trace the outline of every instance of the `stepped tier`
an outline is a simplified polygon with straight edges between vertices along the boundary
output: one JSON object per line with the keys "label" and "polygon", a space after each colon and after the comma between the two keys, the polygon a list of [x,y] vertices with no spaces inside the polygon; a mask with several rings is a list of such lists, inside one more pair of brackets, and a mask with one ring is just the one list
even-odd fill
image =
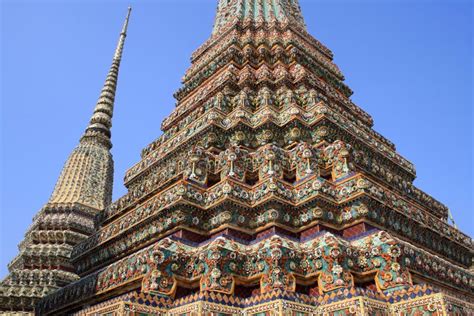
{"label": "stepped tier", "polygon": [[[397,296],[404,297],[403,301],[412,300],[418,295],[422,296],[434,293],[433,289],[413,285],[411,272],[426,271],[427,263],[440,274],[447,263],[381,231],[373,230],[366,233],[347,238],[343,238],[328,232],[315,232],[303,238],[295,238],[270,230],[252,241],[224,234],[202,243],[175,236],[163,239],[88,276],[60,290],[39,306],[40,310],[54,311],[58,306],[77,304],[94,296],[102,299],[138,288],[144,293],[163,298],[160,303],[168,308],[184,303],[179,299],[184,295],[188,305],[192,298],[190,294],[197,291],[201,293],[211,292],[215,295],[230,295],[227,301],[219,308],[244,307],[246,298],[254,300],[250,306],[257,305],[259,294],[273,296],[275,292],[282,291],[293,297],[303,294],[308,295],[305,305],[328,308],[320,302],[331,297],[334,302],[339,290],[344,289],[349,292],[339,292],[341,296],[347,299],[349,293],[357,293],[379,300],[381,311],[396,308]],[[467,278],[468,271],[462,270],[447,270],[444,274],[454,274],[460,279],[454,282],[468,294],[473,285]],[[463,303],[464,308],[473,308]],[[414,296],[406,293],[416,293]]]}
{"label": "stepped tier", "polygon": [[[168,142],[160,147],[154,154],[147,156],[135,167],[130,170],[147,170],[141,173],[141,177],[133,182],[127,182],[132,195],[139,196],[145,193],[136,188],[142,187],[144,183],[149,183],[151,178],[155,177],[166,165],[172,168],[176,161],[181,161],[194,146],[214,147],[218,150],[224,150],[228,145],[241,144],[250,149],[269,143],[275,143],[281,146],[292,146],[301,141],[308,141],[315,147],[321,142],[333,143],[339,139],[351,144],[354,151],[354,158],[369,173],[373,173],[375,177],[384,179],[408,196],[427,206],[441,218],[447,218],[447,208],[436,200],[414,187],[411,181],[412,177],[382,154],[373,153],[367,154],[373,150],[374,145],[380,145],[380,143],[370,141],[370,135],[358,130],[350,121],[345,119],[336,112],[323,105],[319,105],[312,110],[306,111],[298,107],[294,107],[278,111],[269,107],[261,110],[253,115],[244,109],[237,109],[227,116],[218,110],[212,110],[191,122],[190,126]],[[121,199],[111,206],[107,213],[114,212],[121,207]],[[128,195],[123,199],[131,199]],[[368,141],[361,140],[362,137]]]}
{"label": "stepped tier", "polygon": [[74,267],[70,260],[70,256],[74,245],[84,240],[94,232],[94,215],[98,211],[78,204],[66,204],[48,203],[37,215],[33,223],[28,230],[23,241],[19,244],[19,253],[10,263],[8,267],[10,274],[0,283],[0,310],[29,311],[33,310],[36,303],[39,299],[70,283],[79,279]]}
{"label": "stepped tier", "polygon": [[[370,225],[360,223],[345,228],[340,231],[332,227],[326,227],[322,225],[311,226],[299,231],[295,230],[291,230],[283,225],[279,225],[273,228],[265,227],[257,232],[252,234],[249,230],[245,232],[235,227],[227,227],[219,231],[210,230],[209,234],[195,229],[178,228],[173,231],[173,236],[190,239],[191,241],[212,240],[217,235],[223,234],[237,237],[242,240],[253,242],[260,240],[265,237],[270,233],[277,232],[291,236],[299,241],[303,241],[315,234],[326,231],[332,231],[338,239],[345,238],[351,238],[375,230],[377,230]],[[469,289],[473,286],[472,276],[467,269],[460,267],[429,252],[419,250],[417,247],[401,241],[398,242],[406,248],[406,253],[411,255],[411,259],[407,261],[411,269],[416,270],[419,274],[428,276],[433,272],[440,273],[438,277],[440,281],[446,283],[447,286],[455,284],[459,285],[463,285],[464,288]],[[121,247],[123,244],[110,247],[110,255],[112,255],[114,260],[125,255],[136,252],[129,252],[126,246]],[[89,264],[94,266],[94,270],[101,266],[101,262],[88,262],[89,258],[76,264],[79,269],[87,268]],[[177,222],[181,212],[174,211],[175,216],[168,216],[170,222]],[[278,212],[272,209],[266,217],[278,216]],[[145,227],[141,231],[149,230],[153,232],[153,224]],[[432,263],[425,267],[426,260]],[[223,213],[223,218],[231,215]],[[262,219],[263,223],[269,220]],[[296,247],[302,246],[296,243]],[[137,258],[133,254],[131,258]],[[423,271],[426,267],[429,271]],[[133,240],[130,244],[133,246]],[[129,238],[133,238],[132,234]]]}
{"label": "stepped tier", "polygon": [[[204,231],[217,229],[225,225],[233,225],[242,229],[257,230],[266,225],[274,223],[298,230],[317,223],[325,223],[337,227],[343,227],[362,220],[385,228],[465,266],[469,266],[472,259],[472,240],[433,215],[431,210],[420,204],[415,204],[401,194],[384,186],[375,179],[359,171],[350,146],[340,141],[329,145],[322,143],[321,147],[315,148],[308,144],[298,143],[291,149],[283,149],[273,144],[261,146],[257,151],[251,152],[241,146],[232,147],[216,155],[212,151],[197,147],[187,155],[189,162],[174,161],[175,166],[180,164],[182,169],[177,175],[170,175],[167,167],[156,174],[158,182],[152,184],[148,194],[124,207],[121,213],[108,213],[109,207],[102,215],[107,216],[98,232],[75,248],[73,257],[87,257],[91,266],[98,266],[100,261],[106,261],[117,256],[111,250],[124,243],[129,244],[120,247],[122,252],[130,251],[150,241],[151,236],[165,235],[177,227],[186,227]],[[128,236],[138,229],[145,231],[138,236]],[[163,223],[171,217],[177,219],[176,223]],[[275,215],[268,217],[269,208],[274,208]],[[88,269],[78,268],[81,272]],[[262,222],[261,217],[268,218]]]}

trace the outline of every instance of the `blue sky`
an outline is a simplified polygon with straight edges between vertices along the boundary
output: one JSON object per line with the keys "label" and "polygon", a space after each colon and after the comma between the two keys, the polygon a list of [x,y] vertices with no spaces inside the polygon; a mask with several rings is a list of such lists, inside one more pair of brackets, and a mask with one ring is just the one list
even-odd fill
{"label": "blue sky", "polygon": [[[473,81],[473,28],[472,5],[470,1],[389,0],[385,1],[300,0],[309,31],[335,53],[335,60],[347,78],[346,82],[355,91],[353,101],[373,116],[376,130],[394,142],[401,154],[416,165],[418,177],[414,184],[450,207],[461,229],[472,236],[473,232]],[[1,157],[0,278],[6,274],[6,265],[17,253],[17,246],[35,214],[48,199],[65,160],[78,141],[87,124],[111,61],[118,35],[129,1],[14,1],[2,1],[1,32]],[[138,162],[141,149],[159,136],[161,120],[172,111],[175,103],[172,95],[180,86],[180,80],[189,64],[190,54],[210,36],[217,0],[158,0],[154,1],[131,1],[133,9],[120,75],[113,129],[115,172],[114,200],[126,192],[122,180],[126,169]]]}

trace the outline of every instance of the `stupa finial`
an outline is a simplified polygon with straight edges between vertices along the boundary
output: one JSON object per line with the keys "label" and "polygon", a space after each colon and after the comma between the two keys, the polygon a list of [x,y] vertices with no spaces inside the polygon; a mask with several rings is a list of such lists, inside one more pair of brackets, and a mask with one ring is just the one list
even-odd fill
{"label": "stupa finial", "polygon": [[118,78],[119,68],[128,27],[129,19],[131,12],[131,7],[128,7],[127,13],[120,35],[111,66],[98,100],[89,124],[81,140],[81,142],[89,140],[97,141],[104,144],[111,149],[112,144],[110,139],[115,96]]}

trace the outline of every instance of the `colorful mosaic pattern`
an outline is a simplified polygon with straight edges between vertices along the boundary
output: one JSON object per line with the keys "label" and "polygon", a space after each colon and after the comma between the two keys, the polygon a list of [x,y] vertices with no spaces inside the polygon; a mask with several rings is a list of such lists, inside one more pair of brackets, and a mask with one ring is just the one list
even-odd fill
{"label": "colorful mosaic pattern", "polygon": [[[344,82],[344,76],[334,63],[331,51],[308,34],[297,0],[219,0],[213,35],[192,55],[192,64],[184,76],[183,85],[175,94],[177,106],[162,124],[163,134],[142,151],[141,160],[127,171],[124,179],[128,192],[116,202],[104,204],[95,218],[93,234],[76,243],[70,254],[74,268],[80,278],[38,302],[36,313],[40,315],[75,313],[79,315],[114,314],[165,315],[441,315],[471,313],[474,288],[472,239],[447,223],[448,208],[414,186],[415,170],[412,164],[396,152],[395,145],[372,129],[373,119],[350,99],[352,91]],[[113,95],[108,95],[111,86],[106,88],[86,134],[98,132],[109,137]]]}
{"label": "colorful mosaic pattern", "polygon": [[277,290],[270,293],[258,295],[248,299],[240,299],[218,293],[202,292],[174,302],[165,301],[156,297],[135,292],[95,305],[74,314],[78,316],[104,315],[108,312],[125,313],[125,315],[133,315],[126,312],[144,313],[138,315],[165,315],[169,316],[180,315],[234,315],[239,316],[248,315],[254,316],[258,315],[299,316],[328,315],[428,315],[468,315],[472,304],[466,303],[440,293],[433,293],[431,289],[419,286],[412,288],[410,298],[406,299],[406,293],[394,297],[397,303],[389,303],[369,292],[350,290],[348,294],[340,292],[334,295],[315,298],[304,295],[286,292]]}
{"label": "colorful mosaic pattern", "polygon": [[[341,298],[345,299],[357,293],[380,301],[381,306],[370,308],[388,310],[393,306],[400,306],[399,301],[412,300],[420,296],[430,295],[435,292],[429,287],[412,286],[410,267],[406,265],[410,260],[408,247],[381,230],[352,240],[346,240],[329,233],[318,234],[303,242],[279,235],[267,236],[260,241],[250,242],[237,241],[224,237],[217,237],[213,241],[200,244],[190,243],[178,238],[167,238],[111,265],[107,268],[61,290],[48,297],[43,306],[39,305],[40,310],[49,310],[65,304],[69,304],[109,292],[113,293],[118,288],[139,282],[142,293],[154,295],[163,299],[162,304],[164,309],[171,302],[178,305],[180,300],[174,301],[178,288],[194,283],[199,285],[199,292],[227,295],[236,298],[227,301],[227,305],[242,308],[242,299],[236,296],[236,284],[257,285],[251,297],[280,291],[297,294],[297,280],[301,283],[313,284],[312,298],[319,298],[318,304]],[[359,290],[354,282],[355,277],[360,280],[366,275],[373,275],[374,287],[370,292]],[[337,304],[330,307],[336,309],[341,307]],[[347,308],[359,308],[358,302],[356,306]],[[327,307],[320,306],[321,310]],[[452,304],[454,310],[456,305]]]}
{"label": "colorful mosaic pattern", "polygon": [[[212,37],[192,55],[192,64],[176,94],[177,107],[162,123],[163,135],[142,151],[141,161],[127,171],[125,178],[128,193],[108,206],[96,218],[99,227],[95,234],[74,247],[73,262],[82,279],[43,300],[39,306],[42,311],[55,311],[69,304],[82,304],[98,294],[109,297],[137,287],[142,293],[170,300],[174,306],[160,306],[169,312],[175,308],[178,314],[203,314],[213,303],[222,314],[240,314],[247,308],[250,314],[283,314],[283,300],[271,298],[265,306],[253,299],[278,291],[311,297],[344,296],[338,302],[320,301],[315,308],[294,308],[295,313],[342,315],[372,313],[391,314],[395,306],[408,306],[392,299],[403,292],[403,302],[413,301],[419,296],[431,296],[427,293],[413,296],[414,280],[436,284],[445,291],[457,291],[464,297],[472,297],[474,282],[470,268],[473,240],[447,224],[447,208],[414,186],[415,171],[413,165],[397,153],[393,144],[372,129],[373,119],[350,100],[351,91],[345,84],[343,75],[332,60],[332,53],[308,34],[296,0],[220,0]],[[225,296],[228,301],[213,301],[190,304],[189,299],[200,294]],[[362,290],[360,297],[349,299],[349,293]]]}

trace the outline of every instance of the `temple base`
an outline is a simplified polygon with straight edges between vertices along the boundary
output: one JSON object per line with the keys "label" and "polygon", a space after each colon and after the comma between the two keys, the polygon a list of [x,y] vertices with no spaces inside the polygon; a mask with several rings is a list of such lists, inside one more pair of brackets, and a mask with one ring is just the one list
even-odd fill
{"label": "temple base", "polygon": [[200,292],[174,301],[166,298],[136,292],[132,292],[77,312],[73,315],[83,316],[98,315],[147,315],[180,316],[184,315],[197,316],[209,316],[213,315],[226,316],[236,315],[273,316],[352,315],[468,315],[474,312],[474,305],[445,294],[434,291],[430,286],[416,285],[405,291],[389,296],[385,296],[369,291],[359,289],[343,290],[330,294],[318,296],[311,296],[276,290],[270,293],[256,295],[248,298],[242,299],[218,293],[208,292]]}

